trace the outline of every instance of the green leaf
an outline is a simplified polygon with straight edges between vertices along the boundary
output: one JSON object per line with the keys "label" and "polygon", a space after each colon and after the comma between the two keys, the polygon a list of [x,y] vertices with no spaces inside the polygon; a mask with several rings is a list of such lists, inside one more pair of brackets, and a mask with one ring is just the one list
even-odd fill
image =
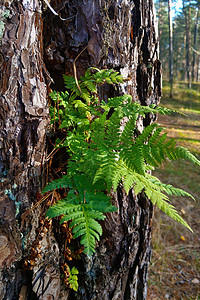
{"label": "green leaf", "polygon": [[78,290],[78,278],[79,277],[75,276],[79,274],[79,270],[78,272],[77,268],[73,267],[71,270],[68,265],[69,276],[68,281],[70,288],[76,291]]}
{"label": "green leaf", "polygon": [[158,206],[163,212],[176,221],[180,223],[191,231],[193,232],[193,231],[190,226],[186,223],[180,215],[179,215],[174,206],[167,202],[168,201],[168,197],[158,191],[154,191],[148,188],[146,188],[145,191],[146,194],[149,199],[151,199],[152,203]]}
{"label": "green leaf", "polygon": [[62,188],[72,187],[71,179],[66,175],[64,175],[64,176],[49,183],[48,184],[43,190],[42,193],[43,194],[50,191],[57,189]]}

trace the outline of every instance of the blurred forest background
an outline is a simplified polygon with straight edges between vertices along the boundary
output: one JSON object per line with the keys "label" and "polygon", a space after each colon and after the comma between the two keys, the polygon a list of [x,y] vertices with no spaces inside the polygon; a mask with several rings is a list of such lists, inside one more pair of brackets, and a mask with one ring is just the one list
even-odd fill
{"label": "blurred forest background", "polygon": [[[158,121],[168,132],[168,137],[174,137],[178,142],[178,144],[187,148],[200,159],[200,1],[196,0],[160,1],[155,1],[157,12],[158,26],[160,45],[160,58],[162,63],[163,75],[163,94],[161,102],[161,106],[177,109],[184,114],[174,114],[170,116],[159,117]],[[172,184],[189,192],[195,197],[196,202],[192,202],[190,199],[173,197],[172,202],[192,228],[194,232],[193,234],[157,210],[155,212],[152,241],[153,245],[153,252],[149,275],[149,284],[148,299],[200,299],[200,169],[193,167],[189,162],[177,161],[174,163],[169,162],[163,165],[161,169],[156,171],[155,175],[161,179],[166,183]]]}

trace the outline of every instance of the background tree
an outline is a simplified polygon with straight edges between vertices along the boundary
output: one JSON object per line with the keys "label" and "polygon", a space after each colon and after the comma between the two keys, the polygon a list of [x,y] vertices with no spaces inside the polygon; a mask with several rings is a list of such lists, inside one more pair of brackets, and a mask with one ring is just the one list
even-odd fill
{"label": "background tree", "polygon": [[[199,50],[199,42],[198,19],[198,13],[199,1],[190,1],[190,2],[183,0],[184,9],[180,8],[176,13],[174,8],[176,1],[172,2],[173,11],[174,16],[172,21],[173,25],[173,60],[174,78],[184,80],[189,82],[191,81],[198,81],[197,78],[198,62],[199,56],[197,53]],[[164,72],[164,78],[167,79],[169,72],[170,49],[169,40],[169,28],[167,28],[168,21],[167,18],[167,10],[168,8],[166,0],[158,3],[156,0],[156,5],[162,8],[162,17],[160,13],[158,14],[159,22],[158,21],[160,34],[159,38],[160,42],[160,55]],[[195,47],[197,52],[194,51]],[[191,75],[194,73],[196,76]]]}
{"label": "background tree", "polygon": [[[93,66],[100,68],[113,68],[120,71],[127,80],[117,91],[131,94],[134,100],[139,100],[142,105],[158,104],[161,95],[160,68],[157,39],[155,28],[155,19],[152,1],[111,1],[51,1],[51,5],[65,21],[56,16],[46,7],[42,7],[41,1],[1,1],[2,22],[1,27],[2,36],[1,47],[1,100],[0,119],[2,124],[0,157],[2,194],[1,199],[2,214],[1,229],[1,275],[0,279],[2,299],[73,299],[146,299],[148,269],[151,253],[151,225],[153,208],[151,202],[142,195],[136,197],[132,190],[127,197],[122,187],[113,196],[113,200],[118,209],[118,214],[110,214],[103,225],[104,234],[92,259],[82,256],[77,263],[80,267],[80,287],[77,293],[64,286],[60,277],[62,258],[70,232],[67,228],[61,228],[55,220],[53,227],[51,222],[44,219],[46,210],[52,200],[42,200],[39,192],[46,182],[50,180],[54,171],[58,174],[56,163],[45,165],[45,132],[48,122],[47,96],[52,77],[53,81],[52,87],[60,91],[64,88],[62,77],[63,73],[73,74],[73,63],[80,51],[85,50],[76,62],[78,76],[82,75],[88,67]],[[99,92],[106,98],[117,93],[112,86],[107,86]],[[141,130],[152,121],[153,116],[138,119],[138,128]],[[53,133],[51,129],[47,140],[52,141]]]}
{"label": "background tree", "polygon": [[172,97],[173,93],[173,33],[172,16],[172,5],[171,0],[168,0],[168,15],[169,33],[169,73],[170,91],[170,97]]}
{"label": "background tree", "polygon": [[165,73],[166,74],[167,74],[167,70],[169,70],[169,49],[168,51],[169,45],[168,47],[169,43],[168,41],[169,35],[168,16],[168,9],[166,5],[166,2],[161,1],[157,2],[156,1],[157,11],[158,11],[157,15],[158,19],[159,39],[160,59],[161,60],[163,65],[163,66],[168,69],[164,69]]}
{"label": "background tree", "polygon": [[[198,7],[196,9],[194,18],[196,19],[194,26],[194,36],[193,41],[194,49],[198,48],[197,47],[197,37],[198,33],[199,19],[199,4]],[[197,70],[196,69],[196,55],[197,57],[196,51],[193,51],[192,69],[192,81],[195,81],[195,74]]]}
{"label": "background tree", "polygon": [[185,24],[186,42],[186,70],[188,85],[189,88],[191,88],[191,49],[191,31],[190,33],[191,25],[190,19],[191,17],[191,13],[190,0],[189,3],[187,5],[189,7],[186,7],[186,6],[185,0],[183,0],[183,10],[185,18]]}

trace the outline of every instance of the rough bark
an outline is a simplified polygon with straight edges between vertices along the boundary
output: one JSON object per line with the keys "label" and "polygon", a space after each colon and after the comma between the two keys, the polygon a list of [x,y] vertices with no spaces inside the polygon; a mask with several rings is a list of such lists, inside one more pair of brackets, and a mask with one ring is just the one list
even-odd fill
{"label": "rough bark", "polygon": [[[23,258],[27,256],[32,244],[36,238],[36,229],[39,225],[39,218],[42,213],[42,209],[36,209],[22,222],[21,216],[24,211],[31,208],[31,205],[37,201],[37,193],[40,189],[41,181],[40,177],[45,147],[45,133],[48,122],[47,93],[47,87],[45,82],[42,52],[43,52],[41,3],[37,1],[1,1],[1,11],[9,10],[9,17],[4,20],[5,24],[5,29],[1,44],[0,55],[1,59],[0,72],[1,79],[0,116],[1,129],[0,136],[0,180],[1,184],[0,205],[1,209],[0,246],[0,259],[1,274],[0,281],[1,299],[26,299],[22,296],[27,294],[27,299],[30,299],[34,293],[28,290],[32,284],[32,272],[22,269]],[[47,255],[51,254],[51,248],[49,248]],[[51,265],[51,261],[47,264]]]}
{"label": "rough bark", "polygon": [[[120,91],[131,94],[134,101],[139,100],[143,105],[158,104],[161,93],[161,69],[158,53],[157,34],[155,30],[155,18],[152,1],[138,0],[121,1],[107,0],[51,1],[52,6],[64,18],[75,17],[64,22],[54,15],[47,9],[44,14],[44,34],[42,34],[41,2],[36,1],[8,1],[9,16],[7,20],[1,47],[1,98],[0,119],[2,123],[1,152],[1,174],[2,194],[1,203],[3,210],[2,216],[1,253],[3,258],[1,262],[2,272],[1,278],[2,290],[1,299],[8,299],[142,299],[146,299],[148,269],[151,253],[151,224],[153,208],[151,202],[142,195],[135,197],[132,190],[127,197],[122,187],[113,196],[113,200],[118,208],[118,213],[109,214],[103,226],[104,233],[94,256],[89,260],[84,255],[78,263],[80,272],[78,293],[74,293],[63,287],[59,275],[59,265],[65,240],[60,241],[56,230],[52,231],[51,224],[43,222],[45,210],[41,204],[24,219],[21,214],[41,197],[37,194],[41,185],[41,174],[45,148],[45,131],[47,123],[48,110],[46,106],[48,73],[46,67],[54,81],[54,89],[63,89],[62,73],[73,73],[73,61],[83,48],[88,46],[76,63],[79,77],[90,66],[114,68],[129,79],[120,87]],[[138,119],[138,127],[141,131],[154,117],[150,115],[144,119]],[[111,96],[116,91],[108,86],[101,91],[104,98]],[[43,43],[45,67],[43,62]]]}

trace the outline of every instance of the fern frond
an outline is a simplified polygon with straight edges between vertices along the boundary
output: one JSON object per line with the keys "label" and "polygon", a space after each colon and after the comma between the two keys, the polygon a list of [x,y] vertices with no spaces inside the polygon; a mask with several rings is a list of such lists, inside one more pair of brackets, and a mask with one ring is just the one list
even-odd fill
{"label": "fern frond", "polygon": [[70,228],[72,228],[73,236],[75,238],[81,236],[81,244],[83,244],[85,248],[84,251],[89,257],[93,254],[95,246],[95,240],[99,240],[100,236],[102,233],[102,229],[100,224],[95,220],[104,220],[105,218],[102,212],[98,211],[94,211],[91,207],[91,205],[86,203],[79,204],[75,204],[69,203],[65,200],[61,200],[51,207],[49,209],[46,215],[51,218],[57,216],[64,215],[59,223],[61,223],[72,220],[70,224]]}
{"label": "fern frond", "polygon": [[60,178],[50,182],[43,190],[42,193],[43,194],[50,191],[57,189],[62,188],[72,187],[72,184],[70,178],[66,175],[62,175],[64,176]]}
{"label": "fern frond", "polygon": [[[124,188],[127,194],[129,193],[130,189],[134,187],[134,191],[136,186],[136,190],[139,188],[140,181],[141,183],[143,178],[144,181],[145,179],[145,177],[141,175],[134,171],[130,168],[128,166],[123,160],[119,160],[117,163],[117,166],[115,175],[113,177],[113,185],[114,191],[116,190],[118,185],[121,180],[123,183]],[[145,187],[145,184],[143,182],[141,190]]]}
{"label": "fern frond", "polygon": [[183,219],[178,213],[175,209],[174,206],[169,203],[169,198],[162,192],[165,192],[169,194],[174,194],[180,196],[188,196],[193,198],[193,196],[186,192],[180,189],[174,188],[174,187],[170,185],[166,185],[162,183],[156,178],[148,174],[145,176],[140,175],[136,173],[136,174],[132,172],[129,169],[129,173],[127,173],[127,175],[124,179],[124,187],[126,187],[126,189],[127,194],[129,190],[134,184],[134,191],[136,195],[142,191],[143,189],[147,196],[152,202],[153,204],[158,206],[158,208],[159,208],[170,217],[176,221],[179,222],[190,230],[193,231],[190,227]]}
{"label": "fern frond", "polygon": [[73,92],[70,97],[71,101],[73,101],[77,98],[83,98],[86,102],[89,106],[90,105],[91,97],[91,95],[87,88],[83,84],[79,82],[79,86],[81,90],[81,92],[79,89],[77,85],[73,88]]}
{"label": "fern frond", "polygon": [[120,158],[126,163],[128,167],[134,171],[135,171],[140,174],[145,175],[146,168],[146,164],[143,155],[142,146],[137,144],[134,144],[128,148],[127,147],[123,149],[120,153]]}
{"label": "fern frond", "polygon": [[127,168],[127,172],[124,176],[123,181],[124,188],[127,194],[129,193],[130,188],[133,188],[134,190],[135,195],[139,194],[143,189],[149,188],[153,190],[160,191],[160,192],[165,189],[164,188],[157,185],[149,180],[146,174],[145,175],[144,177],[143,175],[136,173],[138,172],[133,171],[129,168]]}
{"label": "fern frond", "polygon": [[109,70],[104,69],[102,70],[98,70],[93,76],[93,77],[96,81],[97,84],[104,83],[105,81],[110,84],[115,83],[123,83],[123,77],[117,72],[116,72],[112,69],[107,69]]}
{"label": "fern frond", "polygon": [[[155,127],[157,127],[153,134],[152,135],[149,139],[149,145],[151,146],[156,145],[157,142],[159,137],[160,137],[160,135],[164,128],[160,127],[159,128],[157,124],[155,124]],[[148,125],[147,129],[149,127]]]}
{"label": "fern frond", "polygon": [[169,184],[165,184],[158,180],[158,178],[150,175],[148,173],[149,180],[153,183],[163,188],[164,191],[169,195],[184,196],[192,198],[194,200],[196,199],[189,193],[179,188],[177,188]]}
{"label": "fern frond", "polygon": [[164,115],[169,115],[173,113],[181,113],[176,110],[171,109],[163,107],[157,107],[155,106],[157,105],[153,104],[149,106],[142,106],[138,105],[138,113],[143,116],[145,116],[145,114],[151,113],[155,114],[158,113]]}
{"label": "fern frond", "polygon": [[103,105],[101,105],[102,107],[107,106],[111,108],[111,107],[115,108],[119,108],[121,106],[125,103],[126,103],[126,105],[132,101],[132,97],[129,95],[123,95],[121,96],[120,96],[112,98],[108,98],[107,103],[106,103],[103,101],[102,100]]}
{"label": "fern frond", "polygon": [[82,82],[83,86],[87,87],[88,90],[92,93],[97,93],[97,87],[94,81],[94,79],[87,79],[83,77],[81,77]]}
{"label": "fern frond", "polygon": [[[161,149],[155,146],[154,146],[152,147],[151,148],[151,153],[153,158],[154,156],[154,158],[158,163],[160,165],[162,164],[163,158],[162,160],[163,155],[163,151],[162,154],[162,158],[160,154],[161,153],[160,151],[162,148]],[[165,156],[164,159],[165,161]]]}
{"label": "fern frond", "polygon": [[155,108],[154,106],[154,111],[157,113],[164,115],[169,115],[173,113],[179,114],[183,114],[183,113],[177,110],[171,109],[164,107],[160,106]]}
{"label": "fern frond", "polygon": [[[99,128],[98,132],[91,133],[91,138],[95,145],[96,151],[96,155],[98,159],[97,171],[96,171],[93,182],[96,182],[103,177],[107,185],[107,189],[110,190],[112,186],[112,177],[114,176],[116,168],[116,163],[118,159],[118,152],[120,124],[120,119],[118,116],[118,112],[114,112],[110,118],[104,124],[101,128]],[[105,134],[106,131],[106,136]]]}
{"label": "fern frond", "polygon": [[66,88],[70,90],[74,90],[74,89],[76,86],[76,81],[74,77],[73,76],[69,76],[64,74],[63,77]]}
{"label": "fern frond", "polygon": [[56,91],[52,91],[49,95],[53,101],[57,102],[58,101],[62,101],[63,99],[64,98],[60,95],[62,94]]}
{"label": "fern frond", "polygon": [[[94,251],[95,245],[95,240],[99,240],[100,239],[100,235],[102,235],[102,229],[101,225],[94,219],[102,220],[106,217],[100,212],[90,210],[90,206],[88,210],[88,208],[86,204],[82,204],[82,217],[80,217],[76,218],[76,216],[70,215],[67,219],[65,216],[63,220],[72,219],[74,220],[70,223],[70,227],[73,228],[72,231],[74,235],[74,238],[81,236],[81,244],[85,246],[84,253],[85,253],[89,256],[91,256],[95,250]],[[79,224],[79,228],[75,228],[78,226]]]}
{"label": "fern frond", "polygon": [[128,146],[133,144],[133,142],[134,136],[138,114],[134,114],[136,115],[132,115],[126,124],[120,138],[120,143],[122,143],[123,147],[127,149],[128,148],[130,147]]}
{"label": "fern frond", "polygon": [[[112,184],[114,191],[116,191],[119,184],[127,173],[127,168],[122,159],[116,162],[116,169],[113,175],[112,180]],[[131,185],[130,187],[132,187],[132,182]]]}
{"label": "fern frond", "polygon": [[79,290],[78,289],[78,277],[77,275],[79,274],[79,270],[78,272],[77,268],[73,267],[71,270],[68,265],[68,268],[69,276],[67,280],[68,283],[70,288],[74,290],[75,291]]}
{"label": "fern frond", "polygon": [[[155,134],[157,139],[157,137],[156,133],[159,131],[157,130],[162,131],[162,128],[157,129],[158,125],[156,123],[152,123],[152,124],[148,126],[145,128],[144,129],[142,133],[135,139],[135,143],[138,144],[145,143],[149,138],[149,143],[151,146],[151,142],[153,138],[154,137],[155,139]],[[155,130],[154,134],[152,136],[152,132]]]}
{"label": "fern frond", "polygon": [[145,193],[150,200],[151,198],[152,203],[162,210],[163,212],[176,221],[180,223],[191,231],[193,232],[191,228],[185,221],[178,213],[175,208],[172,204],[168,203],[169,200],[167,196],[162,193],[158,191],[153,190],[149,188],[145,188]]}
{"label": "fern frond", "polygon": [[200,160],[199,160],[187,149],[183,147],[177,147],[175,150],[175,154],[177,159],[184,159],[190,161],[195,164],[200,166]]}
{"label": "fern frond", "polygon": [[95,184],[97,182],[103,178],[105,180],[107,187],[108,192],[112,187],[112,182],[113,174],[115,174],[116,170],[116,163],[114,159],[113,159],[114,157],[106,155],[107,157],[105,158],[104,156],[104,163],[100,165],[100,166],[97,171],[94,177],[93,183]]}
{"label": "fern frond", "polygon": [[159,167],[159,165],[157,161],[155,160],[154,156],[152,156],[151,148],[148,144],[146,145],[144,144],[142,148],[142,151],[144,158],[146,162],[147,163],[151,166],[155,167]]}

